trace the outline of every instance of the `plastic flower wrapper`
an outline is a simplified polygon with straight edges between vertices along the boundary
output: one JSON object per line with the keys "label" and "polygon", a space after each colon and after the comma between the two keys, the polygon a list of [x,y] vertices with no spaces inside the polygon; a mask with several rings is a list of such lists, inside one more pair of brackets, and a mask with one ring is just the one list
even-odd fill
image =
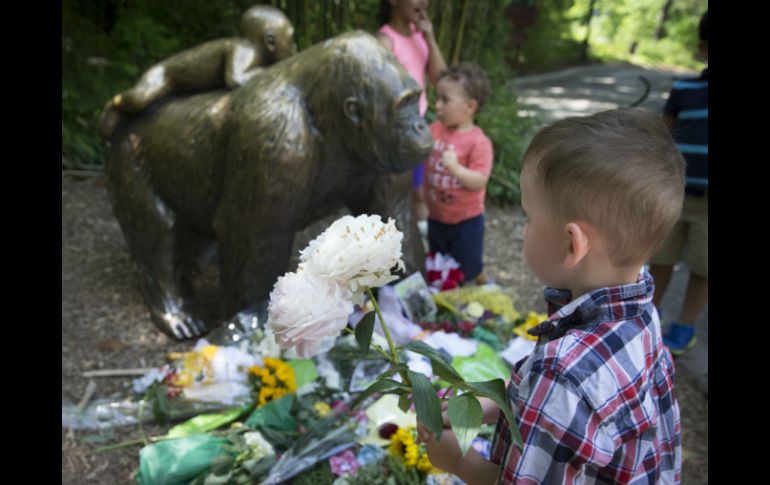
{"label": "plastic flower wrapper", "polygon": [[171,389],[180,392],[185,399],[193,401],[210,402],[219,402],[230,405],[248,398],[250,390],[247,384],[248,368],[261,363],[261,359],[238,346],[222,346],[212,345],[205,339],[200,339],[191,351],[170,353],[169,358],[174,362],[175,370],[165,381]]}
{"label": "plastic flower wrapper", "polygon": [[450,254],[436,253],[431,252],[427,254],[425,264],[428,283],[431,287],[443,291],[451,290],[458,287],[458,285],[464,281],[464,274],[460,268],[459,264]]}
{"label": "plastic flower wrapper", "polygon": [[[481,405],[476,397],[487,397],[498,405],[510,424],[514,444],[521,449],[521,438],[506,396],[504,380],[498,379],[482,382],[466,382],[442,353],[422,342],[411,341],[397,348],[371,288],[381,286],[397,278],[389,273],[394,266],[403,267],[401,244],[403,237],[390,219],[385,225],[379,217],[362,215],[358,217],[345,216],[334,223],[302,251],[299,273],[289,273],[279,279],[270,297],[268,308],[268,325],[272,327],[280,347],[293,346],[304,356],[312,355],[319,351],[318,339],[323,336],[338,335],[345,326],[352,307],[353,293],[367,293],[375,310],[365,314],[355,328],[355,338],[364,355],[369,353],[372,341],[376,314],[388,345],[387,350],[375,344],[374,348],[389,361],[390,367],[353,401],[353,409],[373,393],[391,393],[399,396],[399,407],[404,411],[414,403],[418,420],[426,425],[440,441],[443,428],[440,399],[433,384],[424,373],[411,370],[403,360],[404,352],[410,351],[427,357],[432,373],[464,393],[448,399],[448,414],[463,454],[467,452],[482,423]],[[401,379],[392,378],[397,374]]]}
{"label": "plastic flower wrapper", "polygon": [[312,467],[319,462],[326,459],[354,446],[356,440],[365,430],[365,426],[361,426],[358,416],[350,416],[345,412],[346,406],[339,406],[327,417],[319,421],[311,428],[301,435],[279,459],[271,469],[268,476],[260,484],[265,485],[273,485],[281,483]]}
{"label": "plastic flower wrapper", "polygon": [[165,365],[158,368],[153,368],[140,378],[132,380],[132,389],[135,394],[143,394],[153,383],[161,383],[174,371],[169,365]]}
{"label": "plastic flower wrapper", "polygon": [[[269,471],[276,461],[274,448],[264,437],[260,432],[244,428],[236,428],[228,431],[220,451],[214,456],[200,456],[202,462],[211,464],[206,472],[197,476],[192,482],[172,482],[175,483],[189,483],[193,485],[225,484],[230,483],[258,483]],[[177,463],[186,459],[183,452],[177,455],[169,456],[165,466],[173,466]],[[155,482],[159,483],[171,483],[169,482]]]}
{"label": "plastic flower wrapper", "polygon": [[200,339],[191,352],[175,352],[169,354],[169,358],[177,362],[177,371],[172,380],[173,384],[180,387],[186,387],[217,382],[233,382],[246,383],[248,374],[248,368],[262,363],[260,358],[235,346],[220,346],[212,345],[205,339]]}
{"label": "plastic flower wrapper", "polygon": [[384,450],[377,446],[368,444],[361,447],[358,452],[356,458],[358,462],[361,466],[365,466],[372,463],[376,463],[383,459],[385,455]]}
{"label": "plastic flower wrapper", "polygon": [[[103,430],[121,426],[135,425],[157,420],[151,411],[153,404],[150,400],[125,398],[116,400],[106,399],[92,400],[82,411],[75,403],[62,402],[62,428],[78,430]],[[175,399],[166,403],[167,418],[173,420],[182,419],[206,412],[221,410],[228,406],[219,402],[193,402],[183,399]]]}

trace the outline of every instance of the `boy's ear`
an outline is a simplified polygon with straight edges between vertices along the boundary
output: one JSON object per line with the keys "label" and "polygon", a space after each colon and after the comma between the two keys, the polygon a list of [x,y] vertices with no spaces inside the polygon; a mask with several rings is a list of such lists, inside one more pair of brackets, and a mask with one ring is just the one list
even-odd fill
{"label": "boy's ear", "polygon": [[575,222],[571,222],[564,225],[564,230],[567,236],[569,245],[567,253],[564,262],[565,269],[570,269],[579,264],[591,248],[591,239],[587,230],[581,223]]}
{"label": "boy's ear", "polygon": [[466,102],[468,102],[468,106],[471,111],[471,114],[476,114],[478,107],[478,101],[475,99],[470,99]]}

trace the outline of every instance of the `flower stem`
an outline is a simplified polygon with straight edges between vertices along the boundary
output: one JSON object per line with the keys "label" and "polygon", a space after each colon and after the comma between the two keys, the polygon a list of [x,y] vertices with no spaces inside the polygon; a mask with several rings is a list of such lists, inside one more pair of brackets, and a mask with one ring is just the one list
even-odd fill
{"label": "flower stem", "polygon": [[[388,343],[391,354],[390,359],[393,365],[396,366],[399,364],[395,346],[392,340],[388,329],[379,307],[371,289],[368,286],[366,290],[371,300],[382,327],[385,336]],[[405,371],[399,371],[404,384],[410,385]]]}
{"label": "flower stem", "polygon": [[155,437],[145,437],[138,439],[130,440],[115,444],[111,445],[104,446],[96,449],[95,452],[104,452],[129,446],[136,445],[147,445],[151,443],[172,439],[175,439],[167,435]]}
{"label": "flower stem", "polygon": [[367,287],[367,293],[368,293],[380,322],[390,349],[391,355],[390,359],[394,364],[398,364],[397,356],[394,343],[391,338],[390,334],[380,310],[376,299],[372,293],[371,288]]}
{"label": "flower stem", "polygon": [[137,418],[139,431],[145,445],[149,444],[149,441],[144,431],[143,426],[142,420],[143,416],[143,408],[145,401],[144,399],[140,401],[139,400],[138,414]]}

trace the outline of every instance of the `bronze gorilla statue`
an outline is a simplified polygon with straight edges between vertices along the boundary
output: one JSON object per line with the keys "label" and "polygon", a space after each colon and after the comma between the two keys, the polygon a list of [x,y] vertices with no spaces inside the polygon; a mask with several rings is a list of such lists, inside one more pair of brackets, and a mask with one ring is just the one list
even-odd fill
{"label": "bronze gorilla statue", "polygon": [[[109,190],[113,208],[141,277],[142,292],[154,322],[166,333],[180,339],[200,335],[225,319],[253,311],[267,297],[278,277],[287,271],[295,232],[344,205],[354,214],[371,213],[393,218],[404,235],[404,258],[409,272],[423,269],[423,253],[418,230],[410,212],[411,168],[428,156],[432,143],[430,132],[418,112],[419,87],[372,35],[358,30],[320,43],[266,69],[238,88],[174,98],[137,116],[123,119],[110,138],[106,166]],[[206,318],[194,282],[204,260],[218,263],[218,307]]]}
{"label": "bronze gorilla statue", "polygon": [[242,14],[239,28],[241,37],[231,37],[212,40],[181,52],[153,65],[142,76],[134,87],[113,97],[108,103],[100,119],[100,135],[105,139],[109,137],[119,121],[121,114],[140,112],[165,96],[209,91],[223,87],[232,88],[238,87],[270,65],[293,55],[296,51],[293,35],[294,30],[290,21],[280,9],[267,5],[255,5]]}

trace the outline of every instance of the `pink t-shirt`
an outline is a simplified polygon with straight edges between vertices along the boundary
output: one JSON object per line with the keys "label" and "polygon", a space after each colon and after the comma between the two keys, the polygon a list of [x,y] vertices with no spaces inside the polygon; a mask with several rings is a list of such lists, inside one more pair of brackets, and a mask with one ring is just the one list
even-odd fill
{"label": "pink t-shirt", "polygon": [[409,24],[413,34],[408,37],[404,36],[393,29],[386,23],[378,30],[387,36],[393,42],[393,53],[396,58],[404,68],[423,90],[419,100],[419,107],[420,115],[424,116],[427,110],[428,103],[425,88],[424,79],[429,56],[429,48],[422,32],[419,32],[414,24]]}
{"label": "pink t-shirt", "polygon": [[429,126],[435,143],[430,156],[425,165],[425,200],[429,210],[430,219],[447,224],[456,224],[484,213],[484,202],[486,187],[476,191],[467,190],[460,184],[459,180],[445,169],[442,163],[442,154],[446,149],[454,148],[460,164],[469,169],[480,172],[488,176],[491,172],[493,164],[493,146],[489,139],[478,126],[467,132],[458,132],[447,128],[438,120]]}

